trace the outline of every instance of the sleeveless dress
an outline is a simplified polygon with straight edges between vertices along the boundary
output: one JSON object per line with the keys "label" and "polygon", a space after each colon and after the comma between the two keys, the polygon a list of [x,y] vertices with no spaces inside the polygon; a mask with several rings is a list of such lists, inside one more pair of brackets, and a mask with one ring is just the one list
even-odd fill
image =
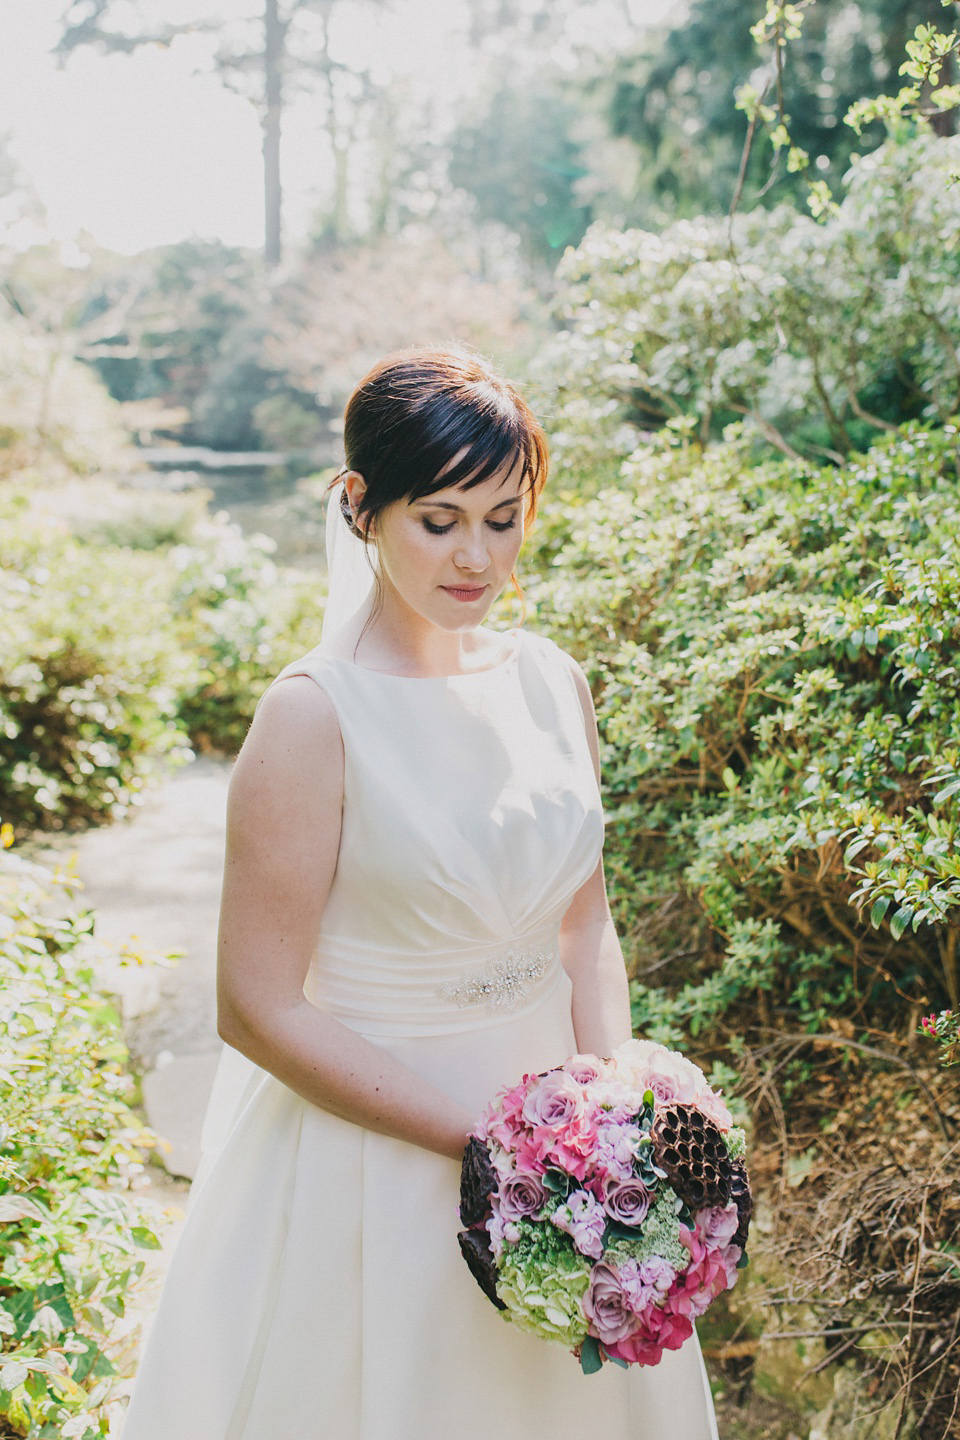
{"label": "sleeveless dress", "polygon": [[[201,1167],[134,1389],[122,1440],[583,1440],[717,1440],[712,1404],[696,1336],[653,1368],[607,1366],[585,1377],[573,1355],[505,1323],[469,1274],[457,1246],[459,1167],[454,1161],[334,1117],[227,1047],[207,1123],[222,1134],[217,1153]],[[304,994],[469,1108],[476,1116],[501,1086],[560,1063],[576,1048],[570,1013],[571,985],[557,958],[558,926],[572,896],[595,869],[602,843],[601,807],[571,663],[551,642],[521,630],[507,659],[487,671],[438,678],[393,677],[314,651],[278,676],[307,675],[323,688],[338,712],[345,752],[342,836],[337,868]]]}

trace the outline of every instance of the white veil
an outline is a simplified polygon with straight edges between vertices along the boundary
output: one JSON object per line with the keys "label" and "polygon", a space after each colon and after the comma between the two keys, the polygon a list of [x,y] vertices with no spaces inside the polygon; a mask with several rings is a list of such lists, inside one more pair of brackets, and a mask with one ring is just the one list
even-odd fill
{"label": "white veil", "polygon": [[328,579],[328,595],[322,627],[322,644],[329,644],[331,638],[368,603],[375,586],[375,569],[370,548],[350,530],[341,510],[344,483],[340,482],[330,491],[327,507],[325,532]]}
{"label": "white veil", "polygon": [[[375,585],[375,571],[370,550],[349,528],[341,511],[342,481],[329,492],[326,515],[325,536],[328,577],[328,597],[322,626],[321,645],[329,645],[331,640],[369,601]],[[265,1071],[240,1052],[224,1043],[204,1117],[200,1142],[200,1159],[194,1182],[196,1190],[225,1143],[236,1121],[266,1075]]]}

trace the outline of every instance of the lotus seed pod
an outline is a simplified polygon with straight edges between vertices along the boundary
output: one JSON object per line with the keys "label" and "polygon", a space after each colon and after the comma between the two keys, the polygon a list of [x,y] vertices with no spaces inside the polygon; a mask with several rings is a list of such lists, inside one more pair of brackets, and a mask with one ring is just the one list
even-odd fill
{"label": "lotus seed pod", "polygon": [[656,1163],[666,1173],[669,1184],[694,1214],[704,1208],[727,1205],[731,1197],[733,1168],[719,1127],[692,1106],[676,1103],[663,1106],[657,1113],[651,1132]]}
{"label": "lotus seed pod", "polygon": [[746,1248],[750,1221],[753,1209],[752,1196],[747,1169],[742,1159],[738,1159],[732,1162],[732,1178],[730,1198],[736,1203],[739,1220],[738,1229],[731,1242],[742,1249]]}

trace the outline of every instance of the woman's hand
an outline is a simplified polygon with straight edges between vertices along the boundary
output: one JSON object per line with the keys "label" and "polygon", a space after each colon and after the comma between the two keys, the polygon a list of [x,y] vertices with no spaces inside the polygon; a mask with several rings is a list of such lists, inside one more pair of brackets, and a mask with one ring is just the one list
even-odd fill
{"label": "woman's hand", "polygon": [[309,1101],[349,1121],[459,1160],[474,1121],[469,1112],[385,1052],[311,1004],[302,991],[336,868],[343,801],[343,747],[335,708],[325,692],[305,675],[279,682],[264,696],[235,767],[229,793],[227,842],[218,949],[218,1030],[223,1039]]}

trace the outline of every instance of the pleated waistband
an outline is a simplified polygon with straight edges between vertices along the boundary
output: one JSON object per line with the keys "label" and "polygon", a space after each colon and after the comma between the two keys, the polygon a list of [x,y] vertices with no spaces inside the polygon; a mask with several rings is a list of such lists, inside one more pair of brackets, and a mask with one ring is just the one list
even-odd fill
{"label": "pleated waistband", "polygon": [[561,975],[557,930],[551,929],[517,937],[495,946],[444,953],[364,951],[347,942],[326,940],[309,972],[303,991],[311,1002],[360,1032],[371,1035],[416,1036],[472,1030],[497,1023],[536,1005],[553,989]]}

